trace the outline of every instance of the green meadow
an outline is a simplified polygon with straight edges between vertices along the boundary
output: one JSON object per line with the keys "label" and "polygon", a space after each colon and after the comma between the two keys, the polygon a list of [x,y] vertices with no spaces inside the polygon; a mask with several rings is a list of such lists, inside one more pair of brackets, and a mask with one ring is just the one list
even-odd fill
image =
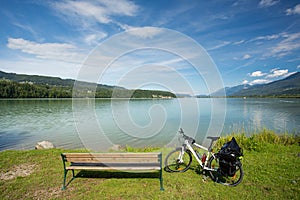
{"label": "green meadow", "polygon": [[[8,150],[0,152],[0,199],[104,199],[213,199],[289,199],[300,199],[300,141],[298,136],[286,134],[282,135],[278,135],[272,131],[267,130],[263,130],[250,136],[240,133],[234,133],[231,135],[220,139],[214,149],[218,150],[222,144],[229,140],[233,135],[244,150],[243,166],[244,172],[243,182],[235,187],[229,187],[213,182],[198,166],[196,162],[193,162],[191,169],[184,173],[170,173],[163,170],[164,187],[166,191],[159,191],[159,180],[156,173],[148,173],[102,172],[84,172],[76,171],[81,175],[70,182],[72,176],[70,172],[68,174],[68,185],[66,190],[62,191],[61,189],[63,178],[63,165],[61,159],[60,154],[64,152],[84,152],[87,150],[68,150],[62,149],[40,150]],[[160,149],[158,148],[148,147],[141,149],[126,147],[123,151],[137,152],[162,151],[164,158],[171,149],[165,148]]]}

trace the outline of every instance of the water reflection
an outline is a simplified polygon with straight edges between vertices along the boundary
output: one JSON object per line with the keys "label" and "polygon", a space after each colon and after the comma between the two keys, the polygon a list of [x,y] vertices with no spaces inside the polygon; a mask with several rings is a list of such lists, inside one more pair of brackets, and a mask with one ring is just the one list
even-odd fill
{"label": "water reflection", "polygon": [[275,99],[229,99],[228,102],[227,116],[224,130],[226,133],[230,132],[239,132],[244,131],[247,133],[260,130],[260,129],[265,128],[271,129],[277,132],[282,133],[286,132],[297,133],[299,132],[300,124],[300,110],[298,109],[300,101],[299,99],[291,99],[287,100]]}
{"label": "water reflection", "polygon": [[28,143],[24,141],[30,140],[31,137],[29,133],[27,132],[22,132],[16,131],[10,130],[12,131],[0,131],[0,150],[3,149],[26,149],[31,148],[27,146]]}
{"label": "water reflection", "polygon": [[[9,149],[33,149],[36,143],[43,140],[48,140],[54,143],[58,148],[85,148],[87,143],[89,148],[98,149],[115,144],[137,146],[162,146],[173,142],[177,143],[177,132],[180,127],[184,128],[187,134],[195,136],[199,143],[203,142],[212,118],[211,109],[212,111],[211,99],[182,99],[160,100],[136,100],[127,102],[120,100],[114,100],[114,104],[109,100],[97,99],[96,101],[90,100],[79,100],[78,112],[72,108],[72,99],[35,99],[33,100],[0,100],[0,150]],[[223,125],[222,118],[214,117],[214,128],[224,127],[222,134],[227,134],[233,132],[245,131],[247,133],[251,133],[262,128],[266,128],[281,132],[299,133],[300,127],[300,99],[227,99],[226,114],[225,122]],[[132,125],[128,125],[128,121],[132,121],[137,125],[137,129],[132,129]],[[221,111],[220,104],[215,104],[216,112]],[[198,111],[194,109],[197,101]],[[124,103],[129,108],[124,110]],[[115,106],[115,111],[111,110]],[[78,114],[77,118],[73,116]],[[77,131],[81,131],[79,135]]]}

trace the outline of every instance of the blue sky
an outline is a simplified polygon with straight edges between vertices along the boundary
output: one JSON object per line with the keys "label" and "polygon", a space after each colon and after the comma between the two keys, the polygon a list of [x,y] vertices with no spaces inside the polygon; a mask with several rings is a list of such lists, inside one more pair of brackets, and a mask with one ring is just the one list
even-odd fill
{"label": "blue sky", "polygon": [[[83,0],[74,1],[68,0],[53,1],[41,0],[0,0],[0,18],[0,70],[8,72],[54,76],[65,78],[77,78],[83,63],[98,45],[108,40],[114,35],[137,28],[150,27],[158,27],[176,31],[185,35],[203,47],[216,65],[225,86],[232,86],[242,84],[260,84],[280,79],[300,70],[300,1],[268,0],[214,0],[210,1],[190,0],[154,1],[96,0],[91,1]],[[181,86],[182,82],[170,79],[169,67],[178,65],[183,66],[184,61],[175,56],[158,51],[150,52],[141,51],[132,53],[132,57],[148,60],[152,60],[152,65],[144,61],[141,70],[132,69],[125,73],[130,74],[131,83],[119,80],[124,76],[121,71],[122,66],[112,67],[99,82],[106,84],[115,84],[122,83],[121,86],[130,88],[136,86],[147,88],[159,88],[153,84],[133,83],[136,80],[141,79],[146,72],[142,69],[152,69],[150,77],[169,80],[174,92],[203,94],[211,92],[207,90],[208,77],[194,76],[195,70],[189,69],[177,68],[177,74],[174,78],[179,74],[192,86],[193,92],[188,91]],[[142,29],[142,36],[149,37],[154,34],[153,29]],[[129,60],[126,56],[123,60],[124,69],[132,63],[124,61]],[[153,58],[159,58],[154,66]],[[164,84],[160,87],[167,89]]]}

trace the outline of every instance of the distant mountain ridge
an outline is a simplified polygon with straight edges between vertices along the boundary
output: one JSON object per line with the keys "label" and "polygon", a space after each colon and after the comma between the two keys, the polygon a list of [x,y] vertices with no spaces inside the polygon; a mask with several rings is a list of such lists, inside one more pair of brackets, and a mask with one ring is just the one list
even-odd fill
{"label": "distant mountain ridge", "polygon": [[[63,79],[58,77],[54,77],[38,75],[17,74],[15,73],[8,73],[1,71],[0,72],[0,79],[5,79],[21,83],[22,82],[31,82],[35,84],[45,85],[58,86],[74,86],[75,80],[71,79]],[[121,87],[116,86],[112,86],[101,84],[97,84],[98,87],[106,88],[110,89],[117,88],[122,89],[126,89]],[[82,82],[88,85],[88,84],[92,84],[94,83]]]}
{"label": "distant mountain ridge", "polygon": [[[273,96],[275,97],[279,96],[280,97],[291,96],[300,97],[300,72],[297,72],[283,79],[272,82],[271,83],[256,85],[250,86],[252,85],[240,85],[232,87],[226,87],[225,90],[226,96],[231,97],[269,97]],[[219,90],[209,95],[212,97],[216,97],[222,95],[221,90]]]}
{"label": "distant mountain ridge", "polygon": [[108,98],[172,98],[176,98],[176,95],[172,93],[167,91],[151,90],[146,90],[136,89],[132,90],[117,86],[113,86],[98,84],[94,92],[90,89],[94,89],[96,83],[92,83],[79,81],[79,86],[74,92],[73,87],[76,80],[70,79],[62,79],[58,77],[54,77],[35,75],[18,74],[14,73],[7,73],[0,70],[0,98],[60,98],[85,97]]}

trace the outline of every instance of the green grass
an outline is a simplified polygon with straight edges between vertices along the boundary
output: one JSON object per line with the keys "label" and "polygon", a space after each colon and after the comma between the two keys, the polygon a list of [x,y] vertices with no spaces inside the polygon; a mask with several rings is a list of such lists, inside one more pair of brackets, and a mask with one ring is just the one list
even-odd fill
{"label": "green grass", "polygon": [[[235,134],[237,141],[243,146],[244,150],[243,168],[245,173],[244,178],[241,184],[235,187],[228,187],[213,182],[210,178],[206,178],[201,172],[195,162],[193,162],[191,169],[184,173],[173,173],[163,172],[164,184],[165,191],[159,191],[159,178],[152,178],[157,174],[153,174],[148,177],[144,174],[113,172],[90,172],[85,174],[85,178],[81,177],[77,178],[70,183],[65,191],[61,191],[63,176],[63,167],[60,155],[63,152],[83,152],[86,150],[64,150],[60,149],[46,150],[36,150],[18,151],[12,150],[0,152],[0,173],[2,174],[14,169],[16,166],[26,164],[30,165],[34,164],[33,174],[23,177],[18,177],[8,180],[0,180],[0,199],[209,199],[279,199],[300,199],[300,156],[299,158],[300,149],[297,137],[293,136],[278,136],[280,140],[268,131],[262,132],[249,137]],[[126,147],[125,151],[160,151],[157,148],[149,147],[139,150],[130,147]],[[220,139],[219,146],[223,143],[229,140],[230,136],[225,138]],[[160,149],[164,157],[171,149]],[[71,180],[71,173],[68,173],[68,180]]]}

